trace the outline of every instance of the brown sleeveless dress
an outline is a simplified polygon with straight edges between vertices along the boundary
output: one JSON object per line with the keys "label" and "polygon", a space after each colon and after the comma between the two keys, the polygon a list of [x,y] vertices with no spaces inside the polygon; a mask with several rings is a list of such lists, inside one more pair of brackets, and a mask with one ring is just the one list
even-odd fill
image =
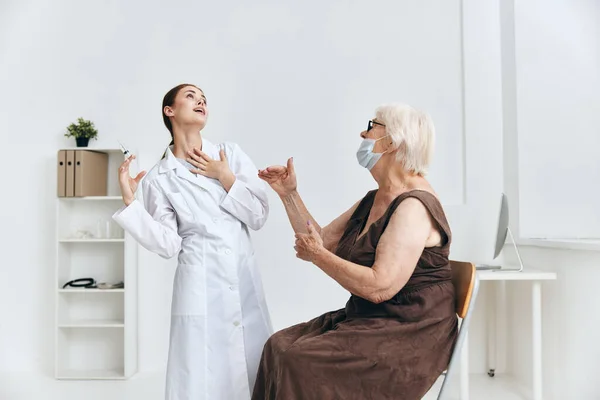
{"label": "brown sleeveless dress", "polygon": [[352,294],[344,309],[326,313],[308,322],[299,324],[275,333],[265,344],[253,393],[252,400],[364,400],[368,399],[379,400],[393,399],[414,400],[422,398],[447,366],[457,333],[454,293],[448,257],[451,240],[451,232],[441,205],[435,196],[423,190],[415,190],[401,194],[391,203],[382,217],[371,225],[365,234],[357,239],[366,224],[376,191],[368,192],[351,217],[335,252],[341,258],[366,267],[372,267],[378,242],[398,205],[408,197],[417,198],[424,204],[437,224],[442,236],[442,246],[425,248],[409,281],[393,298],[378,305]]}

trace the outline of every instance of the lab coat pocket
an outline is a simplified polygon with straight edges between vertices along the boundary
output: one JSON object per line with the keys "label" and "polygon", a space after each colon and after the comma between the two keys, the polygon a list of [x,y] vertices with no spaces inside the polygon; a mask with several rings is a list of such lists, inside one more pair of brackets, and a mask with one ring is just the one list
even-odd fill
{"label": "lab coat pocket", "polygon": [[179,220],[190,221],[194,219],[194,215],[191,210],[188,203],[182,193],[176,192],[171,192],[166,194],[168,199],[171,204],[177,215]]}
{"label": "lab coat pocket", "polygon": [[175,274],[173,292],[172,315],[185,316],[202,316],[206,315],[206,274],[205,268],[201,265],[179,264]]}

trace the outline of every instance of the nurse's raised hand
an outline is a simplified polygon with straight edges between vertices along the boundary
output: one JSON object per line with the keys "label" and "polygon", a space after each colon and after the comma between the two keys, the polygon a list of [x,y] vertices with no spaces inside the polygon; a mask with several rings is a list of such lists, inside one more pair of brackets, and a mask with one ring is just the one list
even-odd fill
{"label": "nurse's raised hand", "polygon": [[139,183],[143,177],[146,173],[146,171],[141,171],[135,178],[131,178],[129,171],[129,167],[132,160],[135,159],[135,155],[131,155],[120,166],[118,175],[120,188],[122,196],[124,203],[128,206],[134,201],[135,197],[135,192],[137,189]]}

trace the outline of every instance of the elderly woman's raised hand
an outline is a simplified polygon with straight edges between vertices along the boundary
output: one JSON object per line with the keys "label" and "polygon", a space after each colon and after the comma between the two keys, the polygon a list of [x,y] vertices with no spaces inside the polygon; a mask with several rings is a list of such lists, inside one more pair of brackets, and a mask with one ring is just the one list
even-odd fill
{"label": "elderly woman's raised hand", "polygon": [[269,184],[277,194],[281,197],[287,196],[295,191],[297,187],[296,177],[292,157],[287,162],[287,166],[270,166],[263,170],[259,170],[258,176]]}

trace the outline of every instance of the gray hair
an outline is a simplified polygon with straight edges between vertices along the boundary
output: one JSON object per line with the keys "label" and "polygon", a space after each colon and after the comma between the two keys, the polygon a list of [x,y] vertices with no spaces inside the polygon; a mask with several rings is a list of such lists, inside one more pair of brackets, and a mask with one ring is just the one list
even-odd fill
{"label": "gray hair", "polygon": [[398,151],[396,160],[402,163],[404,168],[408,171],[424,176],[428,173],[429,166],[433,153],[435,142],[435,128],[431,117],[427,114],[408,105],[392,103],[379,106],[376,110],[376,117],[378,121],[386,125],[386,132],[391,138],[394,146]]}

